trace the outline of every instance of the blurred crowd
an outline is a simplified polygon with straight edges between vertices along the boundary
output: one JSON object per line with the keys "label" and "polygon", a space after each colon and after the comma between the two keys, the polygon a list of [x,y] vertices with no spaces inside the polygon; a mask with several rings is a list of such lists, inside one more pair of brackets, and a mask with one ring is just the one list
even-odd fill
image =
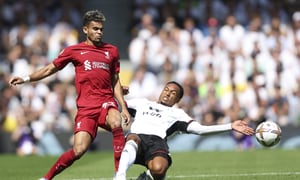
{"label": "blurred crowd", "polygon": [[[184,86],[185,94],[178,106],[184,109],[193,117],[203,124],[208,125],[223,123],[233,121],[237,119],[245,119],[255,127],[259,122],[269,119],[277,122],[282,126],[290,125],[299,126],[300,122],[300,47],[300,12],[290,11],[284,5],[284,1],[258,0],[131,0],[131,21],[129,25],[132,38],[128,46],[128,59],[134,70],[129,84],[130,94],[125,98],[144,97],[157,100],[159,90],[168,80],[176,80]],[[64,47],[78,43],[81,26],[82,4],[80,0],[74,1],[0,0],[0,42],[0,102],[0,126],[1,130],[12,133],[12,137],[18,147],[17,152],[21,155],[35,153],[59,154],[62,150],[52,132],[72,132],[74,115],[76,109],[76,93],[73,84],[74,75],[72,65],[53,76],[42,81],[11,88],[7,82],[12,75],[24,76],[53,60]],[[237,135],[233,135],[238,141],[244,138]],[[41,144],[42,149],[37,150],[37,141]]]}
{"label": "blurred crowd", "polygon": [[[275,121],[281,126],[291,125],[296,126],[300,125],[300,29],[300,11],[292,11],[286,7],[286,1],[254,0],[237,1],[233,0],[208,0],[199,1],[189,0],[185,1],[175,0],[164,1],[156,0],[136,0],[133,6],[132,16],[135,20],[131,27],[131,31],[133,38],[129,45],[129,59],[135,70],[130,85],[130,93],[127,98],[138,97],[147,97],[153,99],[158,97],[158,89],[168,81],[173,80],[179,81],[184,86],[185,94],[178,106],[184,109],[204,125],[210,125],[224,123],[240,119],[245,119],[255,128],[258,123],[267,120]],[[233,136],[240,145],[246,148],[251,147],[251,141],[246,137],[234,132]]]}
{"label": "blurred crowd", "polygon": [[[73,125],[73,119],[76,108],[75,100],[76,94],[73,84],[74,74],[71,66],[58,74],[41,82],[24,85],[10,88],[8,82],[10,77],[14,75],[23,76],[27,75],[53,60],[59,53],[66,46],[78,43],[79,35],[79,27],[81,30],[82,2],[78,1],[66,1],[52,0],[48,1],[32,0],[0,0],[0,67],[0,89],[1,93],[0,102],[0,130],[12,133],[12,139],[16,145],[16,152],[20,155],[34,154],[38,153],[55,154],[61,153],[62,150],[52,132],[57,131],[72,131]],[[37,144],[38,142],[42,148],[38,149]]]}
{"label": "blurred crowd", "polygon": [[[129,59],[135,69],[133,78],[130,85],[130,97],[142,97],[157,98],[157,88],[169,80],[174,79],[183,84],[185,88],[185,95],[179,106],[183,108],[204,124],[213,124],[245,117],[254,122],[260,122],[265,119],[271,119],[283,126],[288,124],[299,125],[299,110],[300,50],[300,12],[288,13],[282,4],[285,1],[260,1],[256,0],[242,1],[223,1],[219,0],[205,1],[169,1],[167,5],[158,0],[142,1],[136,0],[136,8],[133,12],[133,18],[142,17],[132,28],[133,39],[129,46]],[[160,19],[164,19],[163,23],[157,23]],[[183,8],[172,11],[176,7]]]}

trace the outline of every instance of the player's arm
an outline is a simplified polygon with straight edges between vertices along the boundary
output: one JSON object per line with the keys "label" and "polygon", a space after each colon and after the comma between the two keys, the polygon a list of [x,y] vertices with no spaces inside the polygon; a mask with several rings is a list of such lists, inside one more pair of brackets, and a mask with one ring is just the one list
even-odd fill
{"label": "player's arm", "polygon": [[125,121],[125,122],[123,123],[128,124],[130,119],[130,115],[127,108],[124,98],[123,89],[120,82],[119,75],[117,74],[115,74],[113,78],[115,79],[113,79],[114,85],[113,83],[114,87],[113,86],[114,90],[114,95],[118,102],[121,107],[122,112],[121,113],[121,114]]}
{"label": "player's arm", "polygon": [[38,81],[53,74],[57,72],[58,70],[53,63],[51,63],[46,66],[34,72],[28,76],[24,77],[20,77],[16,76],[12,78],[9,82],[9,84],[14,86],[14,85],[26,83],[24,82],[31,82]]}
{"label": "player's arm", "polygon": [[212,134],[219,133],[227,131],[233,130],[237,131],[246,135],[253,135],[254,133],[254,132],[253,128],[249,127],[247,124],[247,122],[239,120],[237,120],[231,123],[220,125],[212,125],[208,126],[202,125],[199,123],[195,121],[190,122],[187,127],[187,133],[199,134]]}

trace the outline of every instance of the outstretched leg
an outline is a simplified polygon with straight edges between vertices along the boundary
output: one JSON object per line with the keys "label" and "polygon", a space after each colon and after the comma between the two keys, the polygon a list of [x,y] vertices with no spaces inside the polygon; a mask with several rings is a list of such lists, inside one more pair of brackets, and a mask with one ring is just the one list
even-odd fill
{"label": "outstretched leg", "polygon": [[126,180],[126,173],[129,167],[135,162],[138,146],[134,140],[130,140],[128,141],[127,141],[123,150],[122,153],[120,161],[119,168],[116,174],[115,179],[116,180]]}
{"label": "outstretched leg", "polygon": [[87,150],[92,140],[91,136],[86,132],[82,131],[77,133],[74,135],[74,145],[73,149],[71,149],[63,153],[59,158],[54,164],[44,177],[45,179],[50,180],[55,176],[62,172],[65,169],[72,165],[74,161],[78,160]]}

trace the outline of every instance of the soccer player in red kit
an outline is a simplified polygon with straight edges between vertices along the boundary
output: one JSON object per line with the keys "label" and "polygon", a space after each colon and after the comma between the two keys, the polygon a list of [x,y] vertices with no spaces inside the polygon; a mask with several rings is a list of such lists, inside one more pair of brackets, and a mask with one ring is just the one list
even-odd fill
{"label": "soccer player in red kit", "polygon": [[[13,77],[9,82],[11,86],[28,82],[38,81],[51,75],[64,68],[68,63],[72,63],[75,67],[75,84],[78,96],[76,101],[78,110],[75,118],[74,131],[74,143],[73,148],[62,154],[45,176],[40,179],[49,180],[61,172],[66,168],[70,166],[86,152],[96,136],[98,127],[101,127],[111,132],[113,136],[113,144],[115,167],[115,171],[117,171],[121,153],[125,143],[124,135],[121,124],[121,116],[127,124],[130,117],[124,101],[122,87],[119,78],[120,66],[118,48],[102,41],[103,32],[105,17],[99,10],[92,10],[85,13],[83,17],[83,31],[86,36],[86,40],[76,45],[66,47],[53,62],[26,77]],[[117,100],[121,108],[121,114],[118,108]]]}

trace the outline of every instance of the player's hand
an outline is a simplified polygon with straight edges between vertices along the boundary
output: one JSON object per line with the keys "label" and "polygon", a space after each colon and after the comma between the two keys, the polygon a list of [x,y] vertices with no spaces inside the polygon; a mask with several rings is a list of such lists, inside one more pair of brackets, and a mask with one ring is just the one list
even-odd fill
{"label": "player's hand", "polygon": [[127,86],[122,86],[122,91],[124,96],[125,95],[129,94],[129,87]]}
{"label": "player's hand", "polygon": [[15,77],[11,78],[9,82],[10,86],[14,86],[18,84],[23,84],[25,82],[23,78],[19,77]]}
{"label": "player's hand", "polygon": [[123,109],[125,110],[122,110],[121,115],[123,123],[127,126],[129,125],[131,117],[130,114],[127,109]]}
{"label": "player's hand", "polygon": [[237,121],[232,122],[232,129],[241,133],[242,133],[246,135],[253,135],[254,133],[254,129],[248,126],[248,123],[245,121],[239,120],[235,120]]}

